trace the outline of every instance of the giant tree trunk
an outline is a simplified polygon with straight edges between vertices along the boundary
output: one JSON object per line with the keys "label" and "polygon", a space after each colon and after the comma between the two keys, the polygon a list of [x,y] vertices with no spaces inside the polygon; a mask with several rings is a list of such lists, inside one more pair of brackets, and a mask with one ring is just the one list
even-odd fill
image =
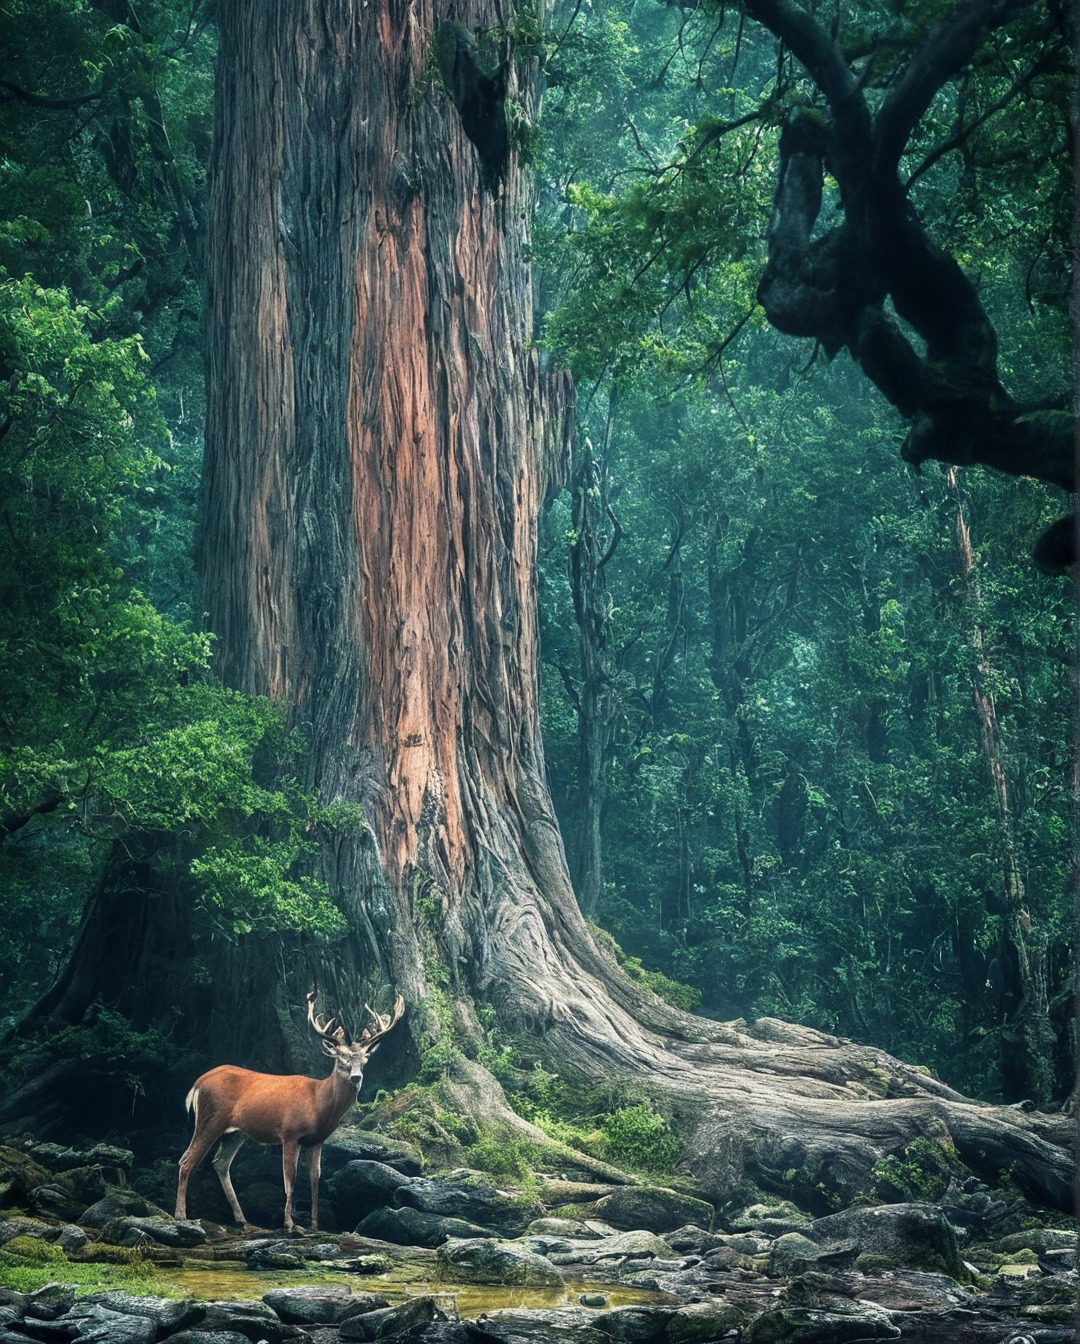
{"label": "giant tree trunk", "polygon": [[[422,1009],[433,958],[446,968],[466,1037],[478,995],[493,1004],[506,1027],[531,1031],[553,1066],[593,1078],[626,1076],[663,1094],[681,1126],[692,1165],[716,1198],[756,1183],[784,1189],[794,1168],[847,1194],[858,1188],[875,1158],[925,1132],[949,1138],[969,1161],[993,1170],[1009,1164],[1041,1199],[1069,1200],[1068,1126],[1054,1118],[980,1106],[876,1051],[775,1022],[721,1024],[680,1013],[639,989],[591,942],[574,897],[545,780],[537,710],[535,566],[537,512],[562,467],[573,408],[568,379],[542,375],[532,344],[530,279],[524,255],[530,204],[513,148],[504,181],[491,190],[452,99],[424,76],[435,18],[431,0],[229,0],[221,6],[221,60],[211,214],[205,573],[221,671],[229,684],[284,700],[309,736],[309,780],[324,800],[360,803],[366,820],[362,835],[341,834],[320,865],[352,928],[349,940],[327,953],[320,989],[344,1011],[381,983],[405,993],[414,1043],[435,1028]],[[451,12],[471,29],[507,28],[513,16],[504,0],[453,1]],[[535,71],[510,61],[509,96],[527,116],[535,115]],[[267,1022],[266,1002],[254,996],[231,1005],[238,1040]],[[308,968],[280,965],[278,1001],[303,1000]],[[231,951],[223,950],[215,983],[226,994]]]}

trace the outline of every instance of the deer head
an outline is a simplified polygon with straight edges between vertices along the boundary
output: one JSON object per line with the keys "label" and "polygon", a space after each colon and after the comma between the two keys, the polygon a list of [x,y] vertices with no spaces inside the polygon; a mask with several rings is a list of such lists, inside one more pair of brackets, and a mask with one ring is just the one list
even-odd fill
{"label": "deer head", "polygon": [[398,993],[392,1012],[387,1015],[378,1014],[365,1003],[365,1009],[373,1020],[373,1025],[362,1029],[359,1039],[351,1041],[336,1016],[327,1020],[315,1014],[316,990],[311,990],[307,996],[307,1014],[309,1023],[319,1038],[324,1051],[334,1059],[335,1069],[345,1076],[359,1088],[368,1058],[382,1040],[400,1020],[405,1006],[402,996]]}

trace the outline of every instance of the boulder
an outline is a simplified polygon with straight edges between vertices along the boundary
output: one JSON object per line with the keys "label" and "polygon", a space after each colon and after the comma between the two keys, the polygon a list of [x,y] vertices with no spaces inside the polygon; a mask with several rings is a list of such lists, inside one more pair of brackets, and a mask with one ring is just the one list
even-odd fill
{"label": "boulder", "polygon": [[[709,1231],[693,1224],[688,1224],[663,1234],[663,1239],[676,1253],[704,1255],[731,1241],[730,1237]],[[742,1234],[743,1241],[748,1245],[757,1246],[759,1240],[748,1234]],[[744,1254],[753,1254],[755,1250],[743,1250],[737,1247]]]}
{"label": "boulder", "polygon": [[594,1231],[586,1221],[565,1217],[542,1217],[531,1222],[525,1230],[525,1235],[545,1235],[566,1237],[580,1239],[594,1239],[604,1234]]}
{"label": "boulder", "polygon": [[179,1332],[169,1337],[169,1344],[250,1344],[249,1337],[236,1331],[221,1329],[205,1330],[188,1329]]}
{"label": "boulder", "polygon": [[855,1344],[867,1344],[871,1341],[901,1338],[901,1331],[881,1308],[862,1302],[850,1302],[830,1309],[795,1306],[786,1306],[767,1311],[755,1318],[743,1336],[746,1344]]}
{"label": "boulder", "polygon": [[419,1149],[412,1144],[383,1135],[351,1127],[340,1127],[324,1145],[322,1153],[323,1172],[335,1172],[346,1164],[356,1160],[375,1161],[395,1169],[406,1176],[419,1176],[423,1166],[423,1157]]}
{"label": "boulder", "polygon": [[31,1237],[50,1242],[58,1238],[58,1229],[54,1224],[34,1219],[19,1218],[0,1221],[0,1247],[17,1237]]}
{"label": "boulder", "polygon": [[60,1231],[57,1243],[66,1254],[82,1250],[90,1242],[90,1237],[82,1228],[75,1224],[67,1224]]}
{"label": "boulder", "polygon": [[836,1268],[853,1264],[860,1251],[859,1243],[855,1239],[815,1241],[801,1233],[794,1232],[783,1235],[773,1241],[769,1249],[768,1274],[774,1278],[787,1278],[818,1266]]}
{"label": "boulder", "polygon": [[394,1192],[414,1179],[383,1163],[366,1159],[348,1161],[327,1184],[327,1190],[334,1202],[340,1226],[353,1226],[374,1209],[394,1204]]}
{"label": "boulder", "polygon": [[485,1239],[454,1240],[444,1243],[438,1250],[439,1275],[449,1280],[458,1282],[541,1287],[563,1287],[563,1279],[555,1265],[547,1258],[508,1244]]}
{"label": "boulder", "polygon": [[400,1245],[410,1245],[435,1248],[449,1239],[497,1238],[499,1234],[492,1230],[465,1220],[422,1211],[411,1207],[374,1209],[356,1228],[357,1235],[378,1239]]}
{"label": "boulder", "polygon": [[34,1291],[27,1293],[6,1289],[0,1289],[0,1303],[11,1312],[5,1318],[6,1322],[25,1317],[35,1320],[51,1321],[63,1316],[72,1309],[75,1301],[75,1288],[59,1283],[49,1283]]}
{"label": "boulder", "polygon": [[173,1247],[192,1247],[206,1242],[208,1236],[200,1223],[190,1220],[175,1220],[169,1217],[140,1217],[124,1216],[111,1220],[101,1231],[102,1240],[111,1244],[123,1246],[136,1246],[146,1237],[162,1245]]}
{"label": "boulder", "polygon": [[99,1304],[81,1302],[52,1324],[59,1330],[63,1330],[68,1339],[75,1338],[81,1341],[100,1341],[104,1344],[153,1344],[157,1334],[157,1326],[150,1317],[113,1311]]}
{"label": "boulder", "polygon": [[496,1229],[505,1235],[516,1236],[545,1211],[537,1201],[496,1189],[479,1173],[463,1171],[452,1173],[448,1178],[417,1178],[395,1192],[397,1205],[416,1208],[425,1212],[464,1219],[469,1222]]}
{"label": "boulder", "polygon": [[447,1314],[436,1295],[424,1295],[410,1299],[404,1303],[349,1317],[341,1323],[340,1336],[343,1341],[370,1341],[397,1338],[416,1327],[440,1318],[446,1320]]}
{"label": "boulder", "polygon": [[166,1212],[133,1191],[118,1189],[109,1189],[103,1197],[89,1207],[84,1209],[77,1220],[78,1225],[84,1228],[101,1229],[115,1219],[127,1216],[136,1217],[166,1217]]}
{"label": "boulder", "polygon": [[792,1202],[784,1200],[772,1200],[747,1206],[728,1220],[731,1232],[761,1232],[770,1236],[779,1236],[792,1231],[804,1231],[813,1220]]}
{"label": "boulder", "polygon": [[591,1211],[594,1216],[623,1231],[643,1229],[658,1233],[670,1232],[689,1224],[705,1229],[711,1228],[715,1214],[714,1207],[707,1202],[660,1187],[641,1185],[618,1187],[592,1204]]}
{"label": "boulder", "polygon": [[108,1290],[89,1294],[81,1299],[81,1303],[100,1306],[112,1312],[151,1319],[161,1334],[170,1334],[193,1325],[203,1317],[203,1307],[192,1299],[171,1299],[152,1296],[140,1296],[117,1290]]}
{"label": "boulder", "polygon": [[611,1344],[610,1336],[604,1334],[592,1325],[596,1314],[582,1308],[564,1307],[555,1310],[514,1308],[505,1309],[483,1314],[477,1319],[477,1325],[488,1331],[506,1344]]}
{"label": "boulder", "polygon": [[600,1313],[593,1318],[592,1325],[610,1339],[628,1344],[661,1344],[665,1340],[667,1326],[675,1308],[668,1306],[627,1306]]}
{"label": "boulder", "polygon": [[736,1304],[719,1299],[706,1302],[696,1303],[674,1309],[668,1318],[665,1333],[666,1344],[704,1344],[708,1341],[718,1340],[741,1328],[746,1322],[746,1311]]}
{"label": "boulder", "polygon": [[337,1325],[349,1317],[390,1306],[388,1299],[377,1293],[354,1293],[349,1287],[334,1285],[315,1285],[275,1289],[264,1294],[262,1299],[286,1324],[307,1325]]}
{"label": "boulder", "polygon": [[17,1204],[25,1207],[31,1190],[48,1182],[51,1174],[48,1168],[32,1159],[30,1155],[0,1144],[0,1207]]}
{"label": "boulder", "polygon": [[299,1344],[305,1344],[307,1336],[301,1327],[283,1322],[275,1312],[263,1302],[241,1302],[217,1301],[203,1303],[203,1315],[195,1328],[199,1331],[222,1331],[238,1334],[255,1344],[263,1340],[268,1344],[289,1344],[292,1340]]}
{"label": "boulder", "polygon": [[815,1220],[806,1234],[819,1243],[855,1241],[860,1255],[855,1267],[866,1268],[878,1265],[884,1268],[902,1267],[944,1272],[960,1280],[968,1277],[959,1256],[954,1229],[936,1205],[912,1203],[871,1207],[855,1207]]}
{"label": "boulder", "polygon": [[655,1234],[644,1230],[621,1233],[595,1241],[577,1244],[570,1252],[551,1252],[551,1262],[557,1265],[566,1264],[592,1265],[611,1260],[640,1259],[668,1260],[672,1253],[667,1243]]}

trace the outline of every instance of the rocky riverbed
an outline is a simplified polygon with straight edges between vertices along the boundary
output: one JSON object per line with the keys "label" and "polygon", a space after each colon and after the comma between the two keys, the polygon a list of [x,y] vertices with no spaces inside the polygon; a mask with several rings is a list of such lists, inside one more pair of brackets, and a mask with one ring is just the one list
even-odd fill
{"label": "rocky riverbed", "polygon": [[[475,1170],[427,1174],[415,1149],[353,1130],[337,1138],[327,1166],[328,1220],[345,1231],[285,1235],[197,1220],[177,1222],[161,1207],[166,1172],[140,1173],[124,1149],[103,1145],[80,1151],[33,1143],[0,1149],[0,1344],[63,1344],[80,1340],[128,1344],[347,1344],[351,1341],[400,1340],[415,1344],[580,1342],[584,1344],[848,1344],[891,1339],[952,1344],[1064,1344],[1075,1339],[1076,1233],[973,1181],[949,1190],[939,1203],[863,1205],[816,1218],[779,1199],[721,1213],[684,1189],[584,1179],[582,1173],[539,1174],[513,1189]],[[213,1195],[206,1184],[193,1192],[193,1206]]]}

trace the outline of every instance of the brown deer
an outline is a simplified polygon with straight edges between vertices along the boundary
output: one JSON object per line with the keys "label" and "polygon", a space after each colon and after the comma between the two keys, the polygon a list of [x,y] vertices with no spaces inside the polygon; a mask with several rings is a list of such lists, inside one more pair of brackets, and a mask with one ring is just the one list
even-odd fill
{"label": "brown deer", "polygon": [[300,1146],[309,1148],[307,1161],[311,1192],[311,1228],[317,1230],[321,1147],[355,1103],[368,1057],[404,1014],[404,1001],[399,993],[390,1016],[380,1015],[365,1005],[376,1025],[363,1030],[359,1039],[351,1042],[336,1018],[326,1021],[314,1014],[315,990],[307,993],[307,1019],[335,1064],[327,1079],[263,1074],[225,1064],[199,1076],[186,1098],[186,1108],[194,1114],[194,1136],[180,1160],[175,1219],[185,1220],[187,1182],[213,1144],[222,1139],[212,1163],[237,1223],[246,1223],[230,1179],[230,1166],[246,1137],[263,1144],[281,1144],[285,1196],[284,1227],[293,1231],[294,1187]]}

